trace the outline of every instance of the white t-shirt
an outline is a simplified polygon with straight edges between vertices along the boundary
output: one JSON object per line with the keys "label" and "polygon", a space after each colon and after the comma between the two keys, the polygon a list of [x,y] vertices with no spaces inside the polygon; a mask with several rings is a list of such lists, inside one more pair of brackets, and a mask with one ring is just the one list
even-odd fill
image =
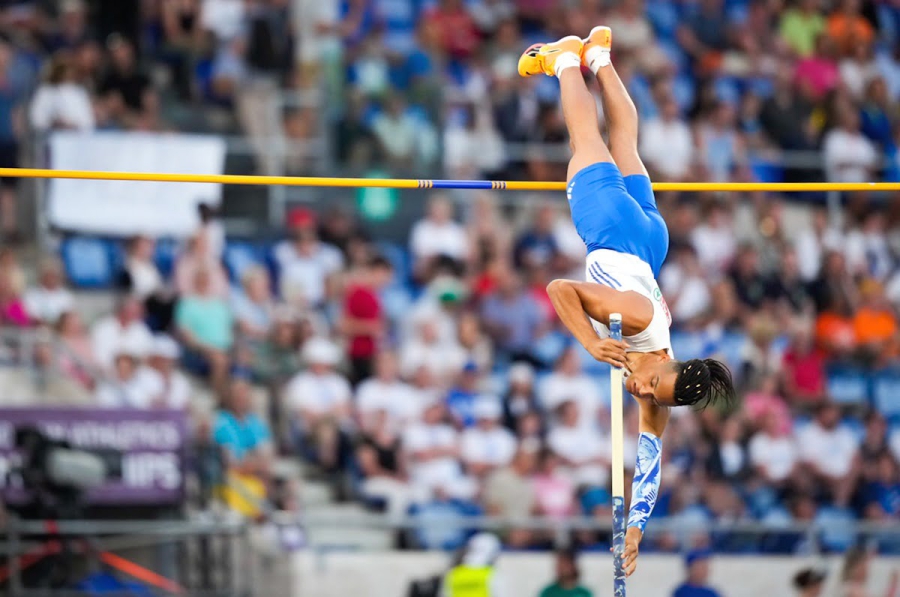
{"label": "white t-shirt", "polygon": [[385,382],[377,378],[371,378],[362,382],[357,388],[355,406],[358,413],[365,415],[380,410],[386,410],[393,421],[400,423],[413,419],[418,415],[419,407],[415,403],[415,395],[412,388],[407,384],[399,380]]}
{"label": "white t-shirt", "polygon": [[871,141],[860,133],[850,133],[841,129],[834,129],[826,133],[823,144],[823,150],[826,174],[829,181],[836,182],[867,182],[870,178],[870,171],[877,166],[877,160],[879,155]]}
{"label": "white t-shirt", "polygon": [[[611,442],[609,437],[601,434],[596,430],[589,429],[583,426],[570,427],[564,426],[557,426],[549,432],[547,439],[547,445],[554,452],[574,464],[574,468],[568,469],[567,473],[576,484],[605,485],[609,475],[609,461],[611,450]],[[594,462],[599,458],[606,463]]]}
{"label": "white t-shirt", "polygon": [[39,131],[46,131],[58,126],[59,123],[64,123],[67,128],[82,131],[92,131],[95,126],[94,113],[89,94],[83,86],[73,83],[61,83],[55,85],[43,84],[37,90],[29,108],[29,119],[33,128]]}
{"label": "white t-shirt", "polygon": [[74,298],[71,292],[63,287],[52,290],[39,286],[27,290],[23,297],[24,306],[29,316],[34,319],[50,323],[55,323],[63,313],[72,310],[74,303]]}
{"label": "white t-shirt", "polygon": [[797,253],[798,266],[803,280],[809,282],[814,281],[820,272],[823,253],[827,250],[840,250],[844,244],[844,236],[841,231],[835,228],[828,228],[820,239],[813,227],[807,227],[795,235],[794,247]]}
{"label": "white t-shirt", "polygon": [[848,474],[858,449],[858,440],[851,431],[841,426],[829,431],[821,427],[815,422],[804,427],[798,434],[798,441],[801,461],[815,465],[820,470],[831,477],[842,477]]}
{"label": "white t-shirt", "polygon": [[301,298],[309,304],[315,306],[319,305],[325,298],[326,280],[329,276],[341,270],[344,263],[342,254],[334,247],[320,242],[318,248],[309,256],[298,254],[293,245],[288,241],[283,241],[276,246],[274,254],[280,269],[280,287],[281,295],[290,302],[293,297]]}
{"label": "white t-shirt", "polygon": [[[402,435],[402,445],[405,452],[409,455],[419,452],[441,448],[453,448],[459,446],[459,436],[456,430],[446,424],[431,425],[420,423],[408,427]],[[448,456],[421,461],[411,458],[410,475],[412,482],[430,488],[443,487],[462,475],[459,461],[453,457]]]}
{"label": "white t-shirt", "polygon": [[155,396],[154,389],[145,377],[135,374],[131,379],[124,382],[119,381],[105,382],[98,386],[95,397],[98,405],[103,408],[122,408],[149,409]]}
{"label": "white t-shirt", "polygon": [[418,369],[424,366],[439,378],[446,379],[454,376],[461,371],[465,364],[466,356],[465,350],[457,344],[432,343],[428,344],[418,340],[413,340],[404,344],[400,353],[400,361],[404,375],[411,375]]}
{"label": "white t-shirt", "polygon": [[771,479],[777,481],[783,481],[790,475],[799,457],[797,447],[792,437],[774,437],[759,431],[751,438],[749,445],[749,457],[751,464],[755,467],[763,468]]}
{"label": "white t-shirt", "polygon": [[415,259],[427,258],[440,255],[445,255],[461,261],[466,257],[468,250],[468,238],[463,227],[455,221],[448,221],[442,224],[437,224],[427,219],[422,219],[413,226],[410,239],[410,247]]}
{"label": "white t-shirt", "polygon": [[99,365],[110,369],[114,365],[115,356],[122,347],[127,347],[135,356],[142,357],[148,353],[153,344],[153,337],[149,329],[142,321],[134,321],[126,328],[122,328],[119,320],[114,316],[109,316],[95,323],[91,331],[91,342],[94,355]]}
{"label": "white t-shirt", "polygon": [[672,311],[673,321],[678,322],[688,321],[697,316],[702,314],[710,307],[712,298],[707,282],[703,279],[687,273],[677,264],[665,265],[661,271],[659,283],[662,289],[669,298],[677,296],[677,301],[673,299]]}
{"label": "white t-shirt", "polygon": [[[649,299],[653,308],[653,316],[649,325],[643,332],[630,336],[623,336],[623,340],[629,347],[629,351],[649,353],[659,350],[667,350],[671,355],[671,343],[669,329],[671,322],[671,315],[649,265],[636,256],[605,249],[593,250],[588,256],[586,263],[586,279],[611,287],[619,291],[633,291]],[[602,323],[593,320],[593,326],[601,338],[609,338],[609,329]]]}
{"label": "white t-shirt", "polygon": [[131,293],[141,299],[145,299],[164,287],[163,286],[163,281],[159,271],[153,262],[132,259],[128,260],[126,268],[131,280]]}
{"label": "white t-shirt", "polygon": [[319,375],[309,372],[303,372],[293,377],[288,383],[285,390],[285,398],[290,408],[294,411],[306,410],[318,414],[325,414],[349,403],[351,396],[351,389],[347,379],[333,372]]}
{"label": "white t-shirt", "polygon": [[696,252],[699,263],[706,269],[710,269],[714,272],[722,272],[729,266],[736,251],[737,244],[734,230],[730,225],[714,226],[703,223],[694,228],[691,234],[691,242]]}
{"label": "white t-shirt", "polygon": [[686,176],[694,160],[695,150],[691,131],[685,122],[678,120],[667,122],[660,118],[654,118],[646,121],[641,128],[640,135],[640,151],[642,158],[656,170],[668,178],[678,179]]}
{"label": "white t-shirt", "polygon": [[151,399],[156,406],[161,399],[161,407],[178,410],[186,409],[189,405],[192,389],[190,383],[185,375],[179,371],[173,371],[168,381],[155,369],[146,366],[139,369],[136,376],[149,391]]}
{"label": "white t-shirt", "polygon": [[579,408],[579,421],[583,424],[589,426],[595,426],[597,417],[597,411],[601,404],[601,396],[597,388],[596,382],[586,375],[582,374],[571,376],[553,372],[540,381],[537,388],[537,395],[544,410],[552,412],[560,405],[568,400],[575,400]]}
{"label": "white t-shirt", "polygon": [[484,430],[473,427],[464,431],[461,440],[461,455],[463,462],[469,463],[486,464],[497,467],[504,466],[510,463],[516,451],[516,439],[508,429],[501,427],[496,427],[490,430]]}

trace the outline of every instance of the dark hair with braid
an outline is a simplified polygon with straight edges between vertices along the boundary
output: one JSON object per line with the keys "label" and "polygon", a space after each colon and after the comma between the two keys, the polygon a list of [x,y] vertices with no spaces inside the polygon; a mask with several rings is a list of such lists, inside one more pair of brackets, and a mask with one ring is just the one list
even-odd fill
{"label": "dark hair with braid", "polygon": [[731,405],[735,398],[735,391],[731,372],[723,363],[714,359],[695,359],[687,361],[675,363],[677,374],[675,381],[674,398],[677,405],[695,405],[701,408],[705,408],[711,404],[720,402],[727,406]]}

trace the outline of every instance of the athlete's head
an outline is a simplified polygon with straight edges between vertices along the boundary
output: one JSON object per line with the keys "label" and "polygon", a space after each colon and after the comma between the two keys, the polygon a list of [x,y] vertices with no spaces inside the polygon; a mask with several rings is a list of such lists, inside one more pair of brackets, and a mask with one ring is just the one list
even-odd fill
{"label": "athlete's head", "polygon": [[663,406],[675,406],[696,405],[702,408],[714,403],[722,402],[729,403],[733,400],[735,393],[732,377],[728,368],[722,362],[712,359],[697,359],[686,361],[661,360],[644,359],[634,369],[626,382],[626,389],[637,398],[646,399]]}

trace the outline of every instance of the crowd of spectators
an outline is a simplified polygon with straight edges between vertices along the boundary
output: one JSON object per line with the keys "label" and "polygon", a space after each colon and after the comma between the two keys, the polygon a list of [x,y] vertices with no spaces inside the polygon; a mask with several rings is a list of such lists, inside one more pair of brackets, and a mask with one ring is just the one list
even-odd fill
{"label": "crowd of spectators", "polygon": [[[235,479],[289,507],[292,491],[274,493],[272,463],[276,454],[312,462],[340,494],[396,516],[440,512],[609,517],[608,380],[560,328],[544,288],[555,276],[581,277],[584,250],[559,199],[504,212],[493,195],[433,196],[402,247],[375,240],[351,214],[296,208],[286,217],[286,236],[255,264],[229,261],[222,224],[211,214],[181,247],[171,274],[154,263],[154,238],[129,240],[115,311],[86,323],[57,263],[48,259],[31,285],[13,250],[0,252],[0,320],[5,326],[39,329],[33,360],[39,391],[11,399],[136,408],[189,408],[198,444],[221,446]],[[583,23],[612,25],[615,63],[640,107],[643,155],[656,180],[868,180],[894,177],[896,108],[900,91],[899,14],[893,3],[728,0],[570,3],[563,10],[541,0],[424,3],[353,0],[339,6],[321,2],[322,18],[304,42],[304,63],[333,85],[336,152],[347,173],[382,165],[397,175],[439,166],[448,177],[564,178],[564,167],[532,144],[566,142],[553,78],[518,79],[514,61],[530,41],[588,32]],[[778,196],[658,195],[671,231],[671,248],[659,282],[671,308],[676,355],[723,354],[736,374],[743,400],[731,411],[675,409],[665,439],[663,491],[655,515],[690,524],[743,519],[778,525],[787,521],[883,520],[900,516],[900,414],[889,371],[900,362],[900,234],[892,196],[849,194],[838,219],[811,203],[790,203]],[[25,94],[31,128],[165,130],[159,95],[217,106],[236,115],[248,136],[266,119],[249,118],[273,83],[300,85],[280,57],[291,47],[287,2],[149,1],[136,36],[114,35],[100,45],[90,31],[85,3],[63,1],[54,20],[25,10],[15,36],[0,42],[0,132],[14,149]],[[550,538],[529,529],[508,529],[503,540],[515,547],[539,546]],[[633,466],[638,424],[635,406],[626,411],[626,464]],[[802,550],[804,538],[777,536],[770,549]],[[36,64],[51,50],[46,81],[35,88]],[[681,534],[655,536],[660,549],[681,548]],[[888,385],[880,394],[867,385],[878,372]],[[290,114],[300,132],[311,126],[301,114]],[[199,407],[199,394],[212,395],[211,410]],[[831,537],[831,549],[845,548],[846,537]],[[747,548],[723,538],[721,548]],[[862,395],[847,395],[863,379]]]}

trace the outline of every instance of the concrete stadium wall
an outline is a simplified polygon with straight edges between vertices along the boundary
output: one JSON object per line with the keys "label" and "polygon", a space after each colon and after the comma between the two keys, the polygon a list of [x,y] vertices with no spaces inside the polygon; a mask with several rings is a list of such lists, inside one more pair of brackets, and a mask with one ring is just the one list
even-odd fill
{"label": "concrete stadium wall", "polygon": [[[405,597],[409,581],[440,572],[448,560],[446,555],[437,553],[383,552],[333,552],[325,553],[306,552],[295,555],[292,570],[292,597]],[[723,556],[713,558],[711,583],[725,597],[778,597],[794,595],[789,581],[797,569],[817,562],[806,558],[743,557]],[[499,571],[503,576],[507,597],[535,597],[553,576],[553,560],[548,554],[504,554],[499,561]],[[638,570],[628,583],[628,597],[668,597],[683,577],[682,559],[676,556],[645,555],[641,557]],[[589,554],[581,557],[583,581],[599,597],[611,595],[612,563],[608,556]],[[876,597],[884,595],[892,571],[900,571],[900,558],[880,558],[873,562],[870,577],[870,594]],[[841,563],[839,558],[831,558],[825,562],[831,572],[826,595],[833,595],[829,588],[836,587]]]}

